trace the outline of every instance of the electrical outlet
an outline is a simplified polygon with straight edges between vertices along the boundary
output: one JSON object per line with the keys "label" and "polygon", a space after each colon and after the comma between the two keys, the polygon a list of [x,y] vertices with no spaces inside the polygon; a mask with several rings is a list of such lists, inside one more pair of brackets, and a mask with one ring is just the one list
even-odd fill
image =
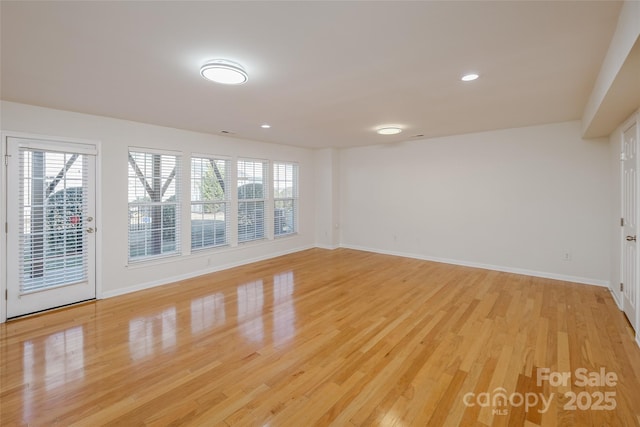
{"label": "electrical outlet", "polygon": [[562,255],[562,260],[565,261],[570,261],[572,260],[572,256],[570,251],[565,250]]}

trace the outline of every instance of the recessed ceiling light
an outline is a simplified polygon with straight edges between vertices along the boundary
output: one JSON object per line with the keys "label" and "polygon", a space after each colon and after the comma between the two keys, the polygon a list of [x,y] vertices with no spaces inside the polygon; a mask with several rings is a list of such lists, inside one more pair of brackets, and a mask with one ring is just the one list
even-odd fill
{"label": "recessed ceiling light", "polygon": [[401,129],[397,127],[382,127],[384,128],[379,128],[377,131],[378,134],[385,135],[393,135],[402,132],[402,129]]}
{"label": "recessed ceiling light", "polygon": [[209,61],[201,67],[200,74],[207,79],[219,83],[232,85],[245,83],[248,79],[248,76],[244,69],[238,64],[231,61],[219,59]]}
{"label": "recessed ceiling light", "polygon": [[266,129],[270,128],[271,126],[268,124],[263,124],[262,123],[261,128]]}
{"label": "recessed ceiling light", "polygon": [[463,76],[461,78],[462,81],[471,81],[476,80],[479,76],[479,75],[474,73],[470,73]]}

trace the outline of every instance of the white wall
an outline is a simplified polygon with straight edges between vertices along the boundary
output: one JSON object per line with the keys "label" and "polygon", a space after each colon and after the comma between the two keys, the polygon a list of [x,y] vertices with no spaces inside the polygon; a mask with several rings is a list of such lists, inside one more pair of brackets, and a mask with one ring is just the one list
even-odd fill
{"label": "white wall", "polygon": [[[104,296],[109,296],[219,269],[310,247],[315,243],[314,157],[313,150],[198,133],[120,120],[6,102],[1,102],[1,130],[71,138],[81,138],[101,141],[101,194],[102,210],[99,214],[102,224],[100,232],[102,253],[99,262],[101,269],[99,292]],[[183,166],[192,152],[206,154],[299,162],[300,182],[299,233],[294,236],[268,241],[244,244],[237,247],[210,250],[154,261],[127,265],[127,152],[129,146],[181,151],[184,157]]]}
{"label": "white wall", "polygon": [[[1,102],[1,130],[101,141],[102,189],[100,280],[99,289],[102,296],[110,296],[314,246],[345,246],[585,282],[605,285],[613,275],[611,224],[613,213],[611,187],[616,181],[613,148],[603,140],[582,140],[579,121],[358,148],[313,150],[256,142],[18,104]],[[156,262],[127,265],[127,148],[131,146],[182,151],[185,157],[192,152],[300,162],[300,233],[294,237],[164,259]],[[564,252],[571,252],[571,261],[562,261]]]}
{"label": "white wall", "polygon": [[[609,261],[611,205],[611,169],[607,140],[582,140],[580,121],[439,138],[381,146],[373,146],[343,150],[340,157],[342,246],[353,247],[505,270],[603,285],[609,283]],[[570,252],[571,261],[563,261],[564,251]]]}

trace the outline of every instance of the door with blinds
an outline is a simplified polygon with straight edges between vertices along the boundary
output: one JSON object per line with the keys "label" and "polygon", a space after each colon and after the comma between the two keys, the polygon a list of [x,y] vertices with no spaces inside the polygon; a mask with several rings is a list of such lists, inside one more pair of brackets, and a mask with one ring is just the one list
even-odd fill
{"label": "door with blinds", "polygon": [[95,163],[97,150],[94,145],[9,137],[7,144],[7,317],[10,318],[95,298]]}

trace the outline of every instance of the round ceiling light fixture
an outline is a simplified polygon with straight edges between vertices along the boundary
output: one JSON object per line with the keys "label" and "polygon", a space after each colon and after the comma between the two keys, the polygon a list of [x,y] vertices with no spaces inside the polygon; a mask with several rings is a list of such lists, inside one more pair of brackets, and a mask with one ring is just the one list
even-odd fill
{"label": "round ceiling light fixture", "polygon": [[265,123],[266,124],[262,124],[261,127],[261,128],[266,129],[272,128],[271,127],[270,125]]}
{"label": "round ceiling light fixture", "polygon": [[402,129],[398,127],[385,127],[377,129],[377,133],[381,135],[393,135],[398,134],[402,132]]}
{"label": "round ceiling light fixture", "polygon": [[238,64],[234,62],[222,59],[210,60],[202,66],[200,70],[200,73],[204,78],[217,83],[235,85],[244,83],[248,80],[248,76],[245,70]]}
{"label": "round ceiling light fixture", "polygon": [[469,73],[471,74],[467,74],[461,77],[461,80],[466,82],[468,81],[472,81],[478,79],[479,75],[475,73]]}

